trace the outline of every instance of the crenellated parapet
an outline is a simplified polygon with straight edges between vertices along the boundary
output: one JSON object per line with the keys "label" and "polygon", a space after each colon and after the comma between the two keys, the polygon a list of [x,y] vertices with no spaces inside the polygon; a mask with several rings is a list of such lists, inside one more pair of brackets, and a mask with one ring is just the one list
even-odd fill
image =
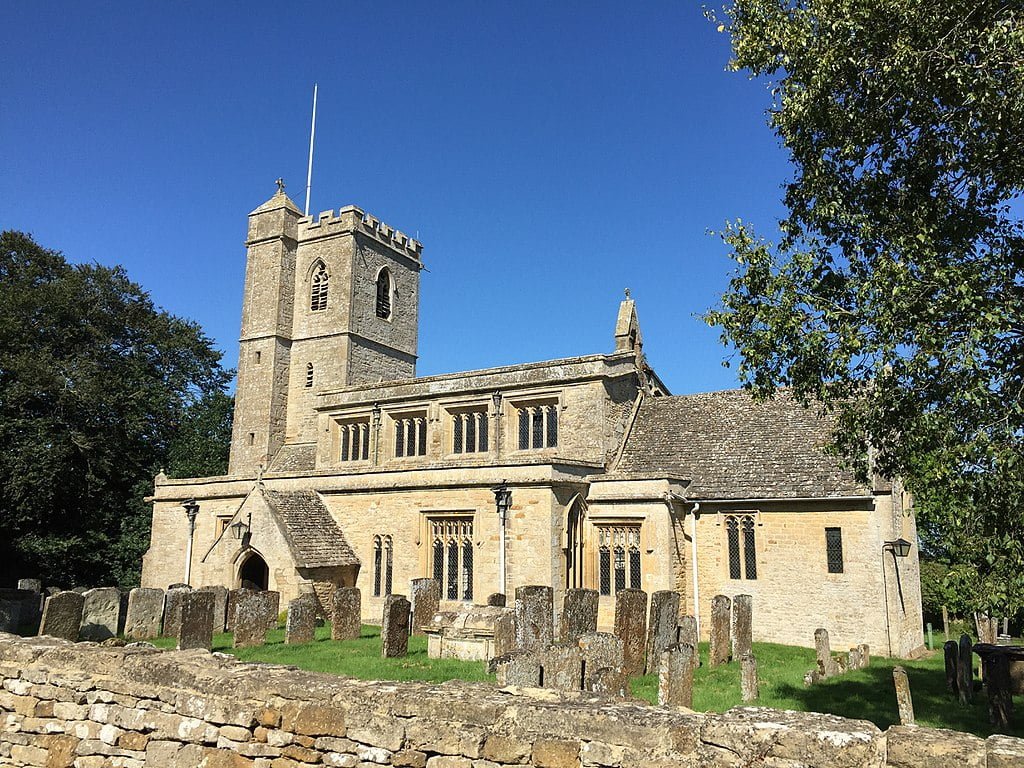
{"label": "crenellated parapet", "polygon": [[422,243],[394,228],[356,206],[351,205],[342,208],[338,211],[328,210],[320,212],[316,217],[308,216],[299,219],[298,224],[299,241],[305,241],[350,232],[358,232],[370,236],[389,247],[419,261],[423,248]]}

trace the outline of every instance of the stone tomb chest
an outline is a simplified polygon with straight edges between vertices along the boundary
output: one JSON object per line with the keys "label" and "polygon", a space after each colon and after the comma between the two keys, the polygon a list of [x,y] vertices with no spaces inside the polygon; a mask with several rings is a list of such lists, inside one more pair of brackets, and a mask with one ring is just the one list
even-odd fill
{"label": "stone tomb chest", "polygon": [[514,639],[513,620],[514,609],[505,607],[470,605],[456,611],[439,611],[423,628],[428,638],[428,657],[433,658],[450,658],[487,661],[494,657],[508,652]]}

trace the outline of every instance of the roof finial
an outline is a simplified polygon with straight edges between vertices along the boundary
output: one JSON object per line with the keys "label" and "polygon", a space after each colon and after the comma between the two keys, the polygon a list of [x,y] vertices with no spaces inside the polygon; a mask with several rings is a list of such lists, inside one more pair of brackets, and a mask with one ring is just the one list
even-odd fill
{"label": "roof finial", "polygon": [[278,189],[278,193],[283,194],[285,189],[285,184],[283,178],[279,177],[275,182]]}
{"label": "roof finial", "polygon": [[625,299],[628,300],[631,298],[631,293],[629,287],[625,288]]}

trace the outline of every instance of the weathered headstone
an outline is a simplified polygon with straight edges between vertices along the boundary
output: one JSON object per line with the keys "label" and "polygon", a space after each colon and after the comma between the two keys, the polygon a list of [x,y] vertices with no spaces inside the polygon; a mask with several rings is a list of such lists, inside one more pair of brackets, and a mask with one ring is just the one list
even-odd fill
{"label": "weathered headstone", "polygon": [[423,626],[429,623],[438,610],[441,596],[441,585],[438,580],[430,578],[412,579],[410,588],[411,618],[411,635],[424,635]]}
{"label": "weathered headstone", "polygon": [[235,602],[233,638],[234,647],[261,645],[265,643],[268,626],[268,614],[276,615],[280,593],[255,590],[238,590]]}
{"label": "weathered headstone", "polygon": [[717,595],[712,598],[711,609],[711,620],[709,665],[712,667],[727,663],[730,659],[731,641],[731,599],[724,595]]}
{"label": "weathered headstone", "polygon": [[753,599],[751,595],[744,594],[733,597],[732,605],[732,652],[733,658],[741,658],[745,655],[752,653],[752,607]]}
{"label": "weathered headstone", "polygon": [[33,635],[38,631],[42,612],[43,597],[41,593],[29,590],[19,589],[0,588],[0,632],[19,633],[25,635]]}
{"label": "weathered headstone", "polygon": [[749,702],[756,701],[759,697],[759,687],[757,663],[754,655],[750,650],[739,657],[741,668],[741,697],[743,702]]}
{"label": "weathered headstone", "polygon": [[596,590],[588,589],[567,589],[563,599],[563,610],[560,618],[559,637],[559,643],[568,646],[575,646],[580,636],[597,631],[597,623],[599,600],[599,594]]}
{"label": "weathered headstone", "polygon": [[16,590],[4,590],[0,595],[0,632],[13,633],[17,633],[21,623],[22,604],[24,601],[21,595]]}
{"label": "weathered headstone", "polygon": [[23,579],[19,579],[17,583],[17,589],[22,590],[39,593],[42,593],[42,583],[40,579],[30,578]]}
{"label": "weathered headstone", "polygon": [[84,597],[79,593],[70,591],[59,593],[47,598],[45,605],[39,634],[74,641],[78,640],[84,603]]}
{"label": "weathered headstone", "polygon": [[163,589],[147,588],[134,588],[129,592],[127,612],[124,633],[125,638],[133,641],[148,640],[159,636],[161,632],[164,602],[164,593]]}
{"label": "weathered headstone", "polygon": [[166,637],[177,637],[179,632],[181,619],[181,608],[184,597],[191,590],[186,587],[172,587],[165,591],[162,626],[162,635]]}
{"label": "weathered headstone", "polygon": [[213,625],[215,633],[220,633],[226,631],[227,617],[227,606],[229,591],[225,586],[218,585],[200,587],[198,591],[209,592],[214,595],[214,614]]}
{"label": "weathered headstone", "polygon": [[623,673],[623,643],[614,633],[594,632],[581,635],[577,642],[583,661],[583,690],[619,696],[626,696],[628,679]]}
{"label": "weathered headstone", "polygon": [[232,632],[234,627],[234,617],[239,596],[245,593],[252,591],[244,588],[236,588],[228,591],[225,620],[225,631]]}
{"label": "weathered headstone", "polygon": [[1009,665],[1009,657],[1004,653],[995,653],[990,656],[985,668],[990,722],[996,730],[1004,733],[1009,732],[1013,715],[1013,706]]}
{"label": "weathered headstone", "polygon": [[268,631],[279,628],[279,618],[281,610],[280,603],[280,593],[276,591],[260,591],[262,598],[262,608],[266,627]]}
{"label": "weathered headstone", "polygon": [[858,656],[860,664],[860,668],[867,668],[870,664],[871,655],[869,645],[865,643],[857,645],[858,652]]}
{"label": "weathered headstone", "polygon": [[541,665],[538,657],[534,653],[517,650],[496,659],[496,677],[498,685],[505,686],[531,687],[535,688],[541,686]]}
{"label": "weathered headstone", "polygon": [[694,649],[689,645],[675,645],[661,652],[659,660],[658,695],[658,704],[662,706],[678,706],[692,708],[694,666],[692,660]]}
{"label": "weathered headstone", "polygon": [[694,650],[692,657],[692,663],[695,668],[700,667],[699,642],[697,622],[696,617],[687,615],[679,618],[679,623],[677,629],[677,643],[680,645],[690,645]]}
{"label": "weathered headstone", "polygon": [[516,588],[515,597],[515,620],[517,648],[528,651],[542,650],[553,644],[553,589],[548,586],[530,585]]}
{"label": "weathered headstone", "polygon": [[407,655],[408,649],[408,629],[411,606],[409,601],[405,596],[393,594],[386,597],[383,612],[381,628],[382,648],[382,656],[386,658],[402,657]]}
{"label": "weathered headstone", "polygon": [[336,587],[332,599],[332,640],[359,639],[361,628],[361,591],[355,587]]}
{"label": "weathered headstone", "polygon": [[212,645],[212,638],[214,627],[214,607],[215,595],[210,592],[196,590],[184,593],[181,603],[180,623],[177,638],[177,646],[178,650],[199,649],[211,650]]}
{"label": "weathered headstone", "polygon": [[515,649],[516,638],[515,627],[515,618],[513,612],[508,612],[494,620],[493,630],[494,634],[493,639],[493,656],[503,656],[511,652]]}
{"label": "weathered headstone", "polygon": [[853,670],[862,668],[860,656],[860,648],[855,646],[850,648],[847,655],[847,669]]}
{"label": "weathered headstone", "polygon": [[286,625],[285,644],[292,644],[308,643],[314,641],[317,603],[314,595],[302,595],[288,602]]}
{"label": "weathered headstone", "polygon": [[659,662],[661,652],[677,643],[677,634],[680,599],[679,593],[665,590],[652,593],[650,603],[647,640],[646,645],[646,671],[650,673],[654,672]]}
{"label": "weathered headstone", "polygon": [[489,606],[498,607],[506,607],[506,595],[502,593],[493,593],[488,596],[486,604]]}
{"label": "weathered headstone", "polygon": [[583,659],[580,649],[576,646],[565,646],[558,645],[550,647],[541,653],[540,659],[542,670],[542,687],[562,691],[580,691],[583,687]]}
{"label": "weathered headstone", "polygon": [[898,709],[901,725],[915,725],[915,719],[912,700],[909,683],[906,671],[902,666],[897,665],[893,668],[892,673],[894,681]]}
{"label": "weathered headstone", "polygon": [[116,637],[117,633],[121,602],[119,589],[112,587],[89,589],[84,594],[83,611],[79,637],[83,640],[100,641]]}
{"label": "weathered headstone", "polygon": [[646,624],[647,594],[641,589],[624,589],[617,592],[615,598],[614,632],[623,642],[623,672],[630,677],[641,674],[644,670],[644,656],[646,640]]}
{"label": "weathered headstone", "polygon": [[826,628],[817,628],[814,633],[816,656],[816,662],[819,675],[822,680],[833,676],[839,672],[838,668],[831,652],[829,634]]}
{"label": "weathered headstone", "polygon": [[972,703],[974,697],[973,662],[973,647],[971,639],[968,635],[962,633],[959,643],[958,666],[958,687],[959,699],[962,704]]}
{"label": "weathered headstone", "polygon": [[943,645],[946,686],[948,692],[955,698],[958,696],[958,656],[959,647],[957,642],[953,640],[947,640]]}

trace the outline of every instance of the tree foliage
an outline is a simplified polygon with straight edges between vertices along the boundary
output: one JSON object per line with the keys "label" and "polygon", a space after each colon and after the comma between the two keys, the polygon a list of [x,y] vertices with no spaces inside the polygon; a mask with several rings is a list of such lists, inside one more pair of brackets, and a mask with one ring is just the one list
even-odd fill
{"label": "tree foliage", "polygon": [[40,575],[50,583],[95,585],[136,578],[151,513],[139,494],[152,491],[152,476],[168,458],[182,422],[187,420],[196,405],[220,396],[231,375],[220,367],[220,354],[197,325],[160,310],[120,267],[69,264],[60,253],[42,248],[27,235],[10,231],[0,234],[0,432],[0,507],[5,535],[0,538],[0,568],[10,576]]}
{"label": "tree foliage", "polygon": [[1019,4],[984,0],[735,0],[720,18],[720,28],[732,35],[733,67],[766,80],[773,96],[768,119],[791,157],[794,174],[785,187],[786,216],[777,242],[767,242],[741,221],[730,224],[722,235],[738,265],[720,306],[706,316],[738,352],[740,379],[762,396],[786,385],[803,401],[818,403],[837,416],[836,448],[864,474],[870,445],[874,466],[888,476],[902,475],[918,498],[925,544],[978,571],[977,595],[997,596],[1002,606],[1019,605],[1024,541],[1024,465],[1024,237],[1019,200],[1024,180],[1024,11]]}

